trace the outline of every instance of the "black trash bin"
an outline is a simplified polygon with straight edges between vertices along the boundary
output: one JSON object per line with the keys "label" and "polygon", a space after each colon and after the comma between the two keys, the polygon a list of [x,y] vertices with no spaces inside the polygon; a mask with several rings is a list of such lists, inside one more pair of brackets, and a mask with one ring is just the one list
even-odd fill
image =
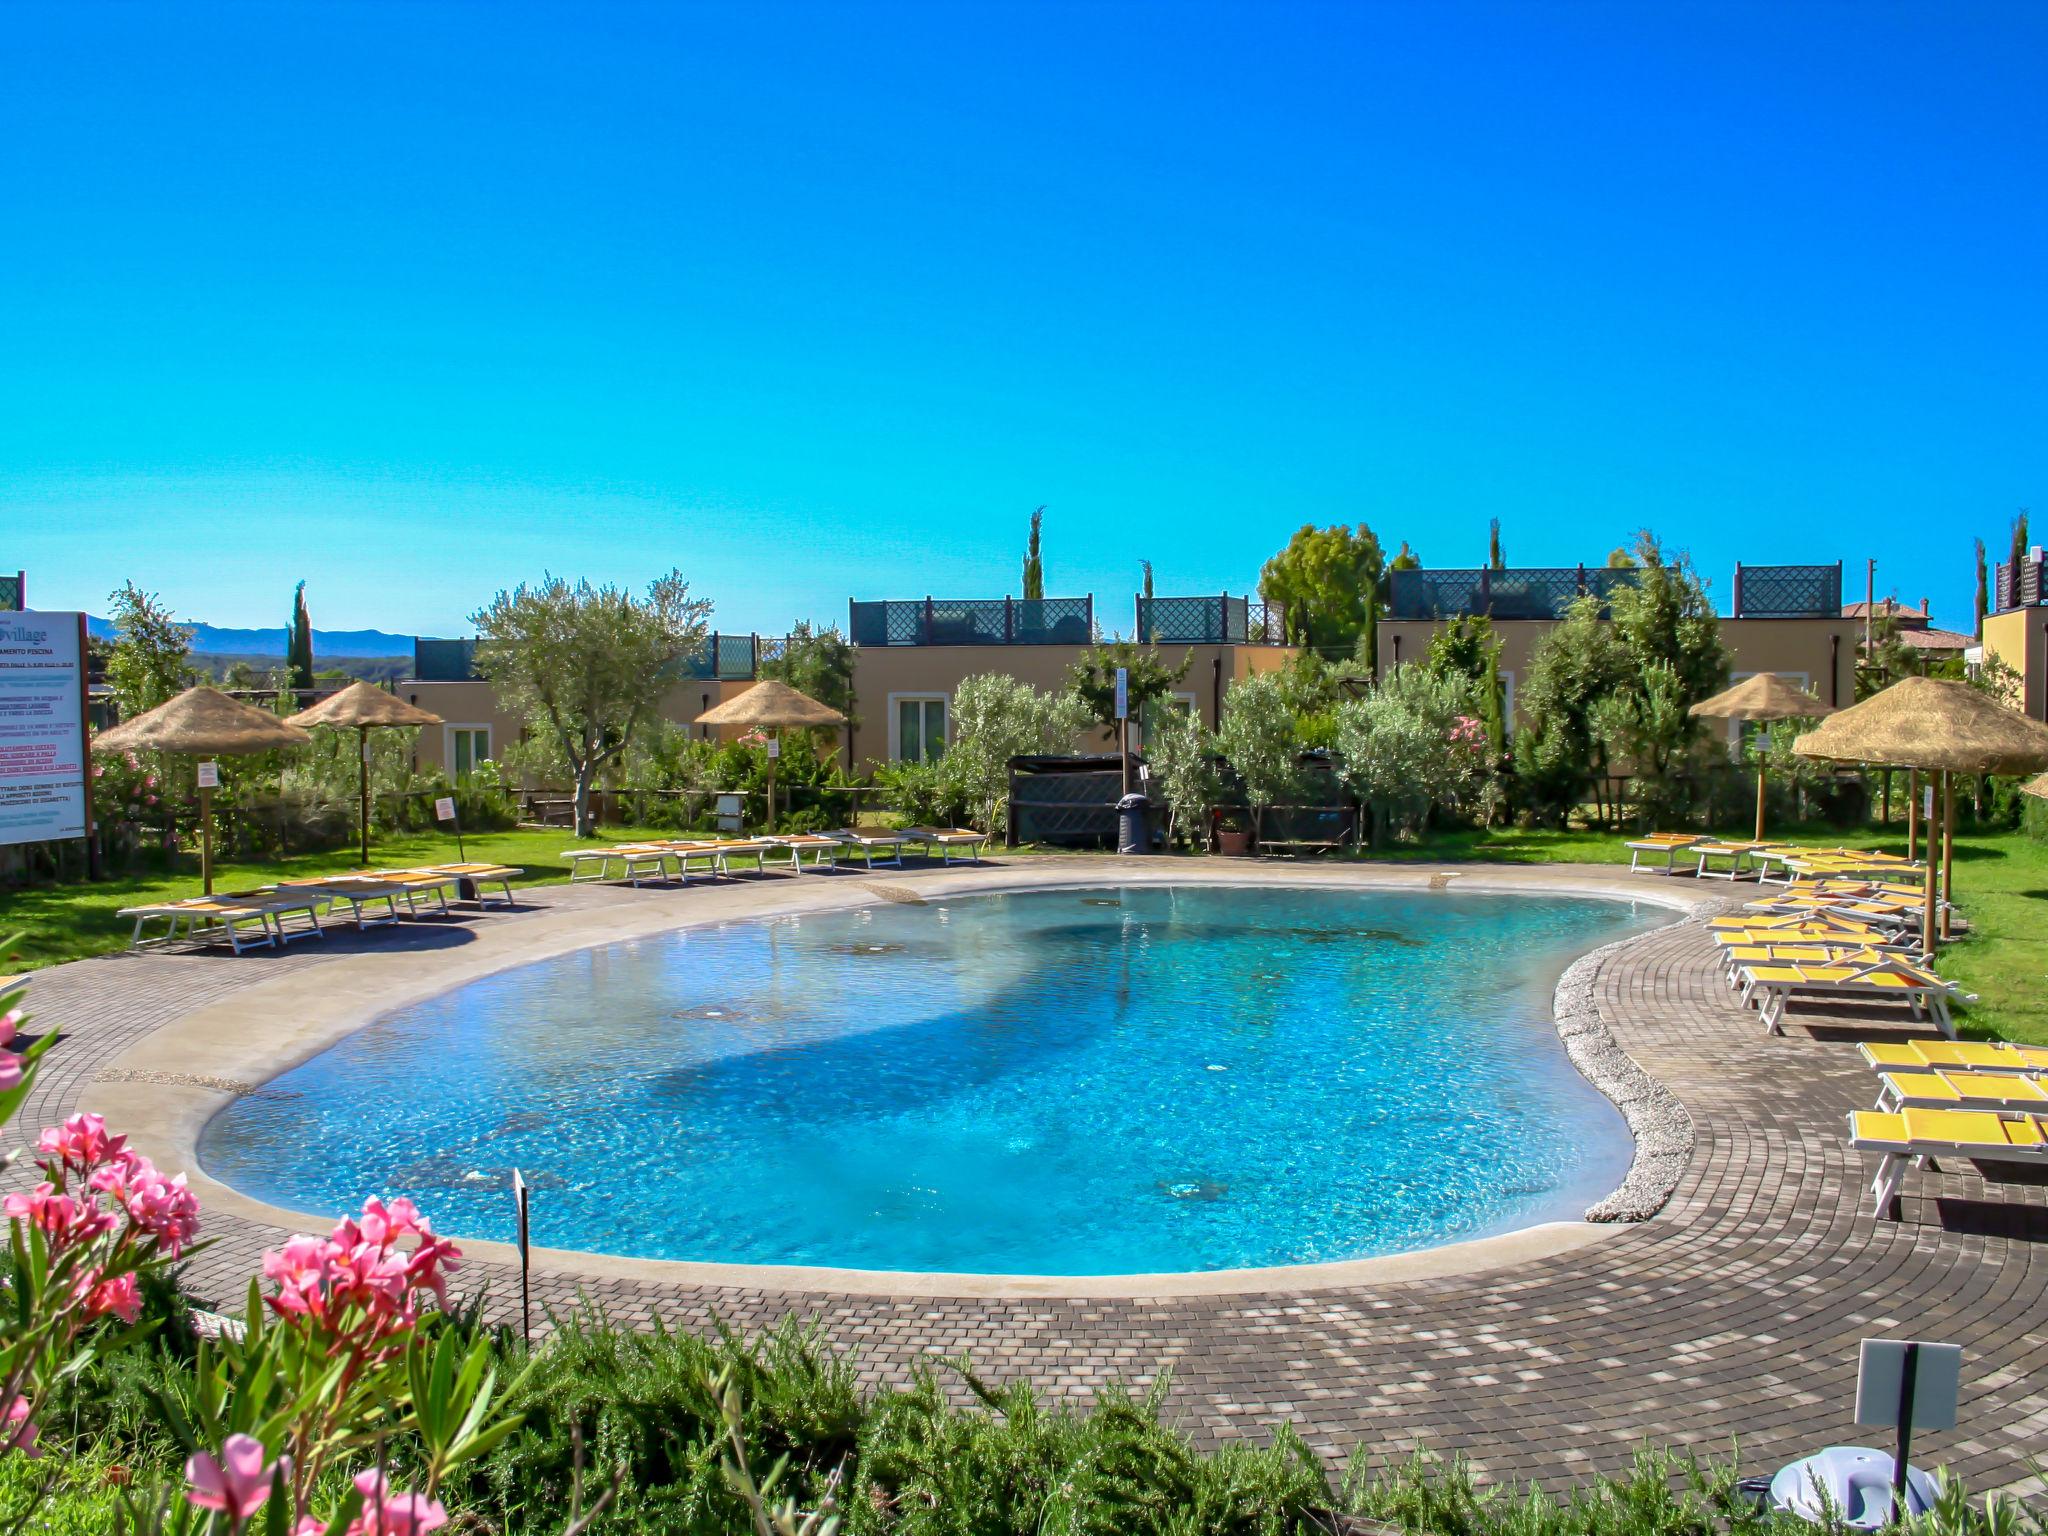
{"label": "black trash bin", "polygon": [[1149,798],[1141,792],[1124,795],[1117,803],[1118,817],[1118,853],[1123,854],[1143,854],[1149,852]]}

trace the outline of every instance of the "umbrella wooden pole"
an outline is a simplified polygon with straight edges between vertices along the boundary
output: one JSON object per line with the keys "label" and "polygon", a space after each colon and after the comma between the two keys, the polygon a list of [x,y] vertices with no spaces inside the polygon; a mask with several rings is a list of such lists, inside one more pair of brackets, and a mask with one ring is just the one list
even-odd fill
{"label": "umbrella wooden pole", "polygon": [[[1955,824],[1955,801],[1953,775],[1945,773],[1943,777],[1943,812],[1942,865],[1940,927],[1941,937],[1948,938],[1950,931],[1952,900],[1952,876]],[[1933,851],[1930,837],[1930,861]]]}
{"label": "umbrella wooden pole", "polygon": [[370,798],[368,774],[367,727],[359,727],[360,858],[362,867],[368,868],[370,857]]}
{"label": "umbrella wooden pole", "polygon": [[1758,764],[1754,840],[1761,843],[1764,838],[1767,770],[1760,759]]}

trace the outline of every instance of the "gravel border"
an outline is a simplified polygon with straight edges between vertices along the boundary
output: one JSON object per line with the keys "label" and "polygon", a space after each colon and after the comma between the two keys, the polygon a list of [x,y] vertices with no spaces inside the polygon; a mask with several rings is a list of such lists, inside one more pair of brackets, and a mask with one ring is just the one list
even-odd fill
{"label": "gravel border", "polygon": [[[1556,986],[1553,1007],[1556,1028],[1574,1065],[1622,1114],[1636,1145],[1631,1165],[1621,1186],[1584,1212],[1586,1221],[1598,1223],[1642,1222],[1657,1214],[1671,1198],[1692,1154],[1696,1138],[1694,1120],[1676,1096],[1649,1074],[1617,1043],[1595,1004],[1595,978],[1606,960],[1645,936],[1633,935],[1584,953],[1567,968]],[[1699,906],[1682,922],[1699,923],[1712,906]]]}

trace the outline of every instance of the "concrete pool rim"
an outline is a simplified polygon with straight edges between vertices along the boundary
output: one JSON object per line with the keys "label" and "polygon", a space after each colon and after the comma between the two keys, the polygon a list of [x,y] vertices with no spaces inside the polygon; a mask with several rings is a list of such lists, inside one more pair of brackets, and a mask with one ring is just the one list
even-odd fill
{"label": "concrete pool rim", "polygon": [[[225,1105],[392,1011],[498,972],[581,950],[708,925],[850,909],[882,902],[1143,885],[1292,887],[1568,896],[1653,905],[1689,916],[1720,906],[1659,882],[1593,867],[1413,865],[1282,866],[1047,857],[984,866],[745,882],[708,889],[621,891],[621,900],[591,909],[545,911],[498,924],[485,917],[444,950],[354,953],[238,988],[166,1022],[104,1065],[78,1104],[104,1114],[162,1167],[186,1169],[208,1215],[292,1230],[320,1230],[332,1221],[257,1201],[205,1174],[196,1155],[204,1125]],[[1681,1104],[1622,1052],[1591,1005],[1591,981],[1607,957],[1651,935],[1638,933],[1587,952],[1568,965],[1555,990],[1555,1021],[1574,1064],[1621,1110],[1637,1146],[1627,1179],[1587,1220],[1543,1223],[1506,1233],[1375,1257],[1307,1265],[1138,1275],[1018,1275],[898,1272],[647,1259],[576,1251],[533,1249],[533,1271],[597,1284],[615,1280],[847,1296],[1166,1297],[1309,1290],[1446,1277],[1523,1264],[1597,1243],[1613,1229],[1601,1222],[1639,1220],[1663,1205],[1691,1153],[1693,1127]],[[517,1265],[512,1245],[462,1237],[463,1250],[482,1263]]]}

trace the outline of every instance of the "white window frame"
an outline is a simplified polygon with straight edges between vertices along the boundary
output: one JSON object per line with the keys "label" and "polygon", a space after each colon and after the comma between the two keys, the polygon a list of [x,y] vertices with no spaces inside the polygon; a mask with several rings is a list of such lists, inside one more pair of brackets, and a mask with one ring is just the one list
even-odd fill
{"label": "white window frame", "polygon": [[888,760],[892,762],[905,761],[900,736],[900,703],[908,701],[927,702],[937,701],[945,706],[945,740],[949,745],[953,738],[954,714],[951,694],[938,690],[906,690],[889,692],[887,696],[888,728]]}
{"label": "white window frame", "polygon": [[[1811,673],[1806,671],[1780,671],[1773,669],[1760,669],[1746,672],[1730,672],[1730,687],[1766,670],[1806,692],[1812,693]],[[1740,761],[1745,729],[1752,724],[1761,724],[1776,728],[1784,722],[1750,722],[1738,719],[1730,719],[1726,726],[1727,742],[1731,758]]]}
{"label": "white window frame", "polygon": [[451,782],[457,779],[457,756],[455,744],[457,733],[483,733],[485,751],[482,756],[472,755],[471,772],[481,762],[493,760],[491,755],[493,730],[489,723],[471,723],[449,722],[444,725],[444,760],[446,771]]}

